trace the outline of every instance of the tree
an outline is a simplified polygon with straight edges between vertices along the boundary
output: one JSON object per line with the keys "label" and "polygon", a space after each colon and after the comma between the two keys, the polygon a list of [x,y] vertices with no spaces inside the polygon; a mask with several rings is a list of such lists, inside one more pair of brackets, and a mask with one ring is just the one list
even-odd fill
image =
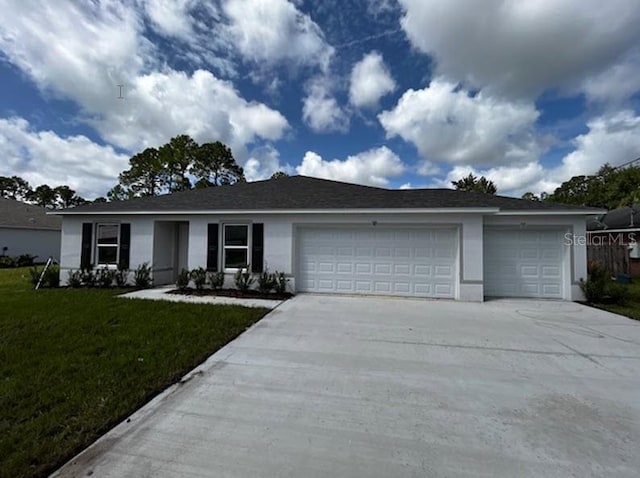
{"label": "tree", "polygon": [[62,185],[54,188],[54,192],[56,195],[56,206],[64,208],[67,208],[75,206],[88,202],[83,198],[77,195],[75,190],[66,185]]}
{"label": "tree", "polygon": [[457,181],[452,181],[452,185],[458,190],[491,194],[496,194],[497,188],[494,183],[483,176],[477,179],[471,172],[467,177],[462,178]]}
{"label": "tree", "polygon": [[281,179],[279,178],[290,177],[288,176],[290,175],[283,171],[276,171],[278,172],[274,172],[270,178],[271,179]]}
{"label": "tree", "polygon": [[231,151],[227,146],[217,140],[216,142],[203,144],[198,147],[195,155],[195,159],[190,170],[191,174],[199,178],[196,184],[196,188],[232,184],[245,181],[243,168],[236,163]]}
{"label": "tree", "polygon": [[49,208],[55,208],[57,201],[57,196],[55,190],[45,184],[39,186],[34,190],[30,193],[27,199],[32,202],[42,207]]}
{"label": "tree", "polygon": [[161,164],[165,167],[168,174],[168,186],[169,192],[173,192],[191,189],[191,182],[187,175],[192,167],[199,149],[198,145],[189,135],[180,135],[173,138],[159,149],[159,157]]}
{"label": "tree", "polygon": [[0,176],[0,197],[22,201],[27,200],[32,191],[31,187],[27,181],[17,176],[7,177]]}
{"label": "tree", "polygon": [[595,175],[583,175],[575,176],[561,184],[553,193],[547,196],[547,200],[551,202],[589,206],[611,209],[631,204],[640,197],[640,167],[614,168],[605,163]]}
{"label": "tree", "polygon": [[165,186],[169,183],[169,174],[160,157],[159,149],[154,148],[148,148],[143,151],[135,155],[129,160],[130,168],[119,175],[120,184],[118,190],[114,187],[108,194],[108,198],[115,200],[127,199],[131,197],[148,196],[154,196],[160,194]]}
{"label": "tree", "polygon": [[525,192],[521,197],[521,199],[529,200],[534,201],[539,201],[541,200],[540,197],[531,192]]}
{"label": "tree", "polygon": [[116,184],[112,189],[107,192],[107,201],[119,201],[129,199],[135,197],[131,191],[124,188],[121,184]]}

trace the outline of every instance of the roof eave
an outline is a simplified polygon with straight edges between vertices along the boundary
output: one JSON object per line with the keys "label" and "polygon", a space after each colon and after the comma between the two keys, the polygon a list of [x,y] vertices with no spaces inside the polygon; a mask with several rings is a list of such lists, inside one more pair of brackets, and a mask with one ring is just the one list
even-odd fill
{"label": "roof eave", "polygon": [[239,209],[239,210],[230,209],[224,210],[156,210],[134,211],[119,210],[109,211],[57,211],[52,214],[61,215],[155,215],[254,215],[277,214],[397,214],[401,213],[418,214],[422,213],[439,214],[448,214],[455,213],[472,214],[476,213],[487,214],[495,214],[499,212],[499,208],[485,207],[474,207],[472,208],[364,208],[342,209],[276,209],[254,210]]}
{"label": "roof eave", "polygon": [[549,215],[579,215],[590,216],[602,214],[606,213],[606,210],[560,210],[556,209],[544,210],[530,210],[524,209],[522,210],[502,210],[496,214],[499,215],[507,216],[514,215],[536,215],[540,216]]}

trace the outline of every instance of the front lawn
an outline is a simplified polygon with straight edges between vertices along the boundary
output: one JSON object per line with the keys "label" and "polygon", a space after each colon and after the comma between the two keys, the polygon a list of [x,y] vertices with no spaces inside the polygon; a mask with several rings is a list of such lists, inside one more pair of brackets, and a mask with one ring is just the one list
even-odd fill
{"label": "front lawn", "polygon": [[27,269],[2,269],[0,273],[0,477],[45,476],[178,379],[267,313],[267,309],[188,304],[115,298],[119,291],[91,289],[30,290]]}
{"label": "front lawn", "polygon": [[638,320],[640,320],[640,277],[633,278],[633,283],[625,286],[629,288],[630,294],[629,300],[623,305],[616,305],[612,304],[604,305],[600,305],[600,307],[606,310]]}

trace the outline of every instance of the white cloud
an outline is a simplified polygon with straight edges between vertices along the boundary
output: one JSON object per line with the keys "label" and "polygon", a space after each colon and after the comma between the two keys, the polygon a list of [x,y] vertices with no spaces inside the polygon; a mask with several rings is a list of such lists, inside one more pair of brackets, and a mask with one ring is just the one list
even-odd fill
{"label": "white cloud", "polygon": [[[176,134],[189,133],[198,141],[220,140],[228,144],[239,159],[246,155],[246,146],[257,140],[275,140],[281,138],[289,124],[282,114],[261,103],[244,100],[230,82],[221,80],[208,71],[198,69],[190,75],[156,63],[154,49],[142,35],[142,23],[133,5],[106,1],[96,3],[56,2],[33,8],[26,2],[11,2],[7,8],[12,14],[0,16],[0,46],[10,61],[29,75],[40,89],[75,101],[82,108],[82,119],[92,125],[104,139],[119,147],[134,151],[146,146],[162,144]],[[119,85],[123,85],[124,99],[118,99]]]}
{"label": "white cloud", "polygon": [[332,95],[330,81],[325,77],[318,77],[307,83],[307,95],[303,100],[303,120],[314,132],[344,132],[349,129],[350,119],[348,113],[339,106],[336,98]]}
{"label": "white cloud", "polygon": [[293,171],[290,165],[280,163],[280,154],[273,146],[265,146],[257,148],[250,152],[249,157],[244,165],[244,170],[247,181],[256,181],[270,178],[272,174],[278,171],[283,171],[289,174]]}
{"label": "white cloud", "polygon": [[4,160],[0,169],[0,175],[17,175],[29,181],[32,186],[47,184],[53,187],[65,184],[76,190],[80,195],[91,198],[105,194],[117,181],[118,174],[128,166],[128,156],[116,153],[112,147],[98,145],[85,136],[62,137],[51,131],[34,131],[26,120],[19,118],[0,119],[0,155]]}
{"label": "white cloud", "polygon": [[380,113],[378,117],[388,137],[399,136],[415,145],[424,160],[464,164],[492,165],[516,162],[521,164],[539,156],[540,149],[533,132],[533,127],[538,115],[534,105],[528,102],[509,102],[480,92],[474,96],[443,79],[434,79],[428,87],[417,91],[411,89],[405,92],[394,109]]}
{"label": "white cloud", "polygon": [[[458,82],[468,82],[476,87],[487,88],[514,96],[533,97],[548,89],[579,89],[584,79],[600,74],[626,62],[628,53],[640,50],[640,11],[637,0],[565,0],[560,2],[556,0],[517,1],[485,0],[480,7],[465,0],[399,0],[405,12],[401,24],[413,46],[435,58],[437,74]],[[640,71],[634,67],[636,77]]]}
{"label": "white cloud", "polygon": [[144,0],[144,5],[146,13],[151,20],[155,28],[161,33],[171,36],[186,39],[193,35],[192,20],[190,14],[190,9],[194,4],[195,0]]}
{"label": "white cloud", "polygon": [[355,64],[351,72],[350,81],[349,97],[351,103],[358,108],[373,108],[377,107],[380,99],[385,95],[392,92],[396,89],[396,84],[384,62],[382,55],[378,52],[374,51],[364,56],[362,60]]}
{"label": "white cloud", "polygon": [[554,172],[553,177],[563,181],[575,175],[595,173],[600,167],[606,163],[616,166],[640,157],[640,117],[629,110],[624,110],[594,118],[587,123],[589,131],[576,137],[573,142],[576,149],[564,157],[561,164]]}
{"label": "white cloud", "polygon": [[327,44],[321,29],[309,16],[300,12],[293,3],[286,0],[227,0],[221,5],[228,22],[222,33],[232,38],[235,46],[246,59],[257,63],[261,62],[274,63],[282,61],[292,61],[304,65],[317,65],[326,70],[333,54],[333,48]]}
{"label": "white cloud", "polygon": [[343,160],[336,159],[330,160],[325,160],[315,152],[309,151],[305,154],[302,163],[295,169],[299,174],[309,176],[375,186],[387,186],[390,177],[397,177],[405,171],[405,166],[397,155],[386,146],[378,147],[349,157]]}

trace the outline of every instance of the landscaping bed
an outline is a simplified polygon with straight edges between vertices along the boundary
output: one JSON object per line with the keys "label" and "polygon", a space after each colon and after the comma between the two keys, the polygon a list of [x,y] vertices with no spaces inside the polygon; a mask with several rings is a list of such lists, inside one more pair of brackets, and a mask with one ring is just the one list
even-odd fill
{"label": "landscaping bed", "polygon": [[50,289],[34,291],[30,284],[29,269],[0,269],[0,301],[3,311],[0,315],[0,477],[33,477],[46,476],[198,365],[265,315],[269,309],[222,305],[210,305],[117,299],[123,289]]}
{"label": "landscaping bed", "polygon": [[268,300],[286,300],[292,298],[293,294],[288,292],[280,293],[273,292],[265,293],[253,289],[245,291],[234,289],[203,289],[199,290],[188,288],[186,289],[174,289],[167,292],[169,294],[193,296],[214,296],[238,298],[263,299]]}

